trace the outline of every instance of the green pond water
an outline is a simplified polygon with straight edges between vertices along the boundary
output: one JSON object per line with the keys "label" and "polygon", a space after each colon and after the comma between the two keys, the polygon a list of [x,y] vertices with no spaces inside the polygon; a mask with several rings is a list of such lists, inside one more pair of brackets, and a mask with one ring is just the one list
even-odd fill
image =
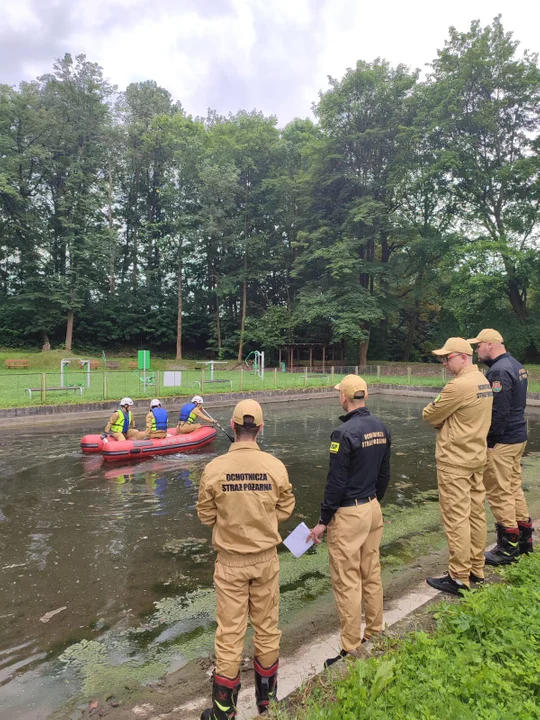
{"label": "green pond water", "polygon": [[[198,453],[165,457],[136,464],[104,465],[100,457],[82,456],[78,447],[81,434],[99,432],[106,419],[83,424],[70,417],[61,427],[4,430],[0,461],[0,698],[1,720],[37,720],[51,716],[76,718],[89,699],[134,683],[150,682],[211,650],[214,624],[214,597],[211,583],[213,560],[209,530],[199,523],[194,509],[200,475],[206,463],[229,446],[224,435]],[[431,534],[440,534],[434,463],[434,432],[419,419],[426,400],[373,396],[368,407],[388,425],[393,435],[392,479],[384,505],[386,524],[383,545],[383,567],[399,569],[400,563],[429,546]],[[262,448],[279,456],[287,466],[297,499],[295,514],[282,527],[283,537],[303,519],[310,526],[316,522],[326,479],[329,436],[342,410],[333,399],[266,404]],[[282,615],[304,607],[329,585],[325,545],[296,560],[281,547]],[[540,414],[529,414],[531,457],[540,450]],[[535,475],[525,483],[531,498],[540,496],[540,478]],[[230,408],[208,408],[224,424],[230,416]],[[423,544],[412,540],[421,536]]]}

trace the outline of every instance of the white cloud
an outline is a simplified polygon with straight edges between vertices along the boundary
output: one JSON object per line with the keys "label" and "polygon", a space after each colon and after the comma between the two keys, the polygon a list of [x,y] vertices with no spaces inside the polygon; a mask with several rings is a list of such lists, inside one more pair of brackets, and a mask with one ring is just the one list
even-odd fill
{"label": "white cloud", "polygon": [[362,0],[153,0],[47,0],[0,0],[4,22],[0,32],[0,81],[15,83],[50,70],[54,59],[65,52],[82,53],[103,66],[106,77],[122,89],[131,82],[152,79],[170,91],[191,114],[205,114],[208,106],[224,113],[257,107],[267,114],[276,113],[281,124],[296,116],[307,116],[319,90],[327,88],[327,75],[339,78],[360,59],[370,61],[379,57],[421,68],[433,60],[447,36],[450,24],[465,31],[475,17],[487,25],[499,11],[503,13],[503,23],[527,48],[539,50],[538,32],[540,5],[523,0],[469,0],[457,0],[448,4],[416,0],[405,3],[394,0],[376,4]]}

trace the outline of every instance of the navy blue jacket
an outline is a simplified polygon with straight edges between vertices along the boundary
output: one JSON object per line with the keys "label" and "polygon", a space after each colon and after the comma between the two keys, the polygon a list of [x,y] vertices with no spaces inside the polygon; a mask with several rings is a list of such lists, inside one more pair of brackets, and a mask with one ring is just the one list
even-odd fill
{"label": "navy blue jacket", "polygon": [[488,447],[492,448],[497,444],[514,444],[521,443],[527,440],[527,427],[524,414],[528,384],[527,372],[520,363],[507,352],[492,360],[483,361],[489,368],[486,376],[492,386],[493,394],[493,406],[491,426],[487,438]]}
{"label": "navy blue jacket", "polygon": [[371,416],[367,408],[359,408],[341,417],[343,424],[331,434],[330,464],[324,498],[321,508],[320,522],[327,525],[339,507],[356,499],[362,499],[376,495],[379,501],[384,497],[390,478],[390,459],[391,437],[387,428],[378,418]]}

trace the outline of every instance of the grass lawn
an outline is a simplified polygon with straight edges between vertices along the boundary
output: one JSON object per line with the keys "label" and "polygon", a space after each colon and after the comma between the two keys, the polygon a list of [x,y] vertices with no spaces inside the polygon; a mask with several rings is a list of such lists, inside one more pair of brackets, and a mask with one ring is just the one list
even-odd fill
{"label": "grass lawn", "polygon": [[301,694],[301,702],[295,707],[276,708],[270,712],[269,720],[386,720],[390,719],[441,720],[537,720],[540,716],[540,592],[538,582],[540,571],[540,553],[536,552],[502,571],[503,582],[493,583],[468,594],[458,602],[441,604],[435,607],[436,630],[431,633],[420,631],[400,639],[389,637],[378,642],[378,656],[349,662],[344,678],[339,672],[320,675]]}
{"label": "grass lawn", "polygon": [[[185,396],[199,392],[212,393],[266,390],[329,386],[336,383],[343,375],[327,373],[282,373],[270,368],[266,370],[264,380],[252,372],[226,369],[236,364],[232,360],[228,366],[217,366],[213,378],[222,382],[210,383],[210,371],[197,360],[177,360],[151,357],[152,371],[142,372],[128,366],[136,360],[135,353],[130,357],[107,356],[107,360],[118,363],[119,369],[104,371],[102,358],[56,350],[46,353],[1,349],[0,354],[0,408],[47,404],[58,405],[120,399],[123,395],[137,399],[156,396],[164,397]],[[400,366],[392,365],[369,365],[364,374],[369,384],[381,383],[399,385],[438,387],[444,384],[439,364],[419,364],[403,365],[404,375],[399,374]],[[66,368],[63,385],[73,388],[62,391],[50,390],[43,397],[40,391],[32,390],[32,399],[26,389],[41,388],[44,382],[47,388],[57,388],[61,386],[60,360],[71,356],[75,360]],[[181,372],[181,387],[165,387],[163,371],[176,370]],[[97,360],[99,368],[91,371],[89,387],[87,373],[81,370],[75,358]],[[540,366],[532,366],[529,390],[540,392]],[[6,369],[5,360],[19,358],[28,360],[28,369]],[[398,370],[397,374],[384,374]]]}

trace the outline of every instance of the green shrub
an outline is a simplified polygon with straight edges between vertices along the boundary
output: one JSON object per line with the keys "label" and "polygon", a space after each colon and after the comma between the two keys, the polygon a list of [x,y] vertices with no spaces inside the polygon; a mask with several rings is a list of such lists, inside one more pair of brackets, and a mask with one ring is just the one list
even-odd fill
{"label": "green shrub", "polygon": [[346,678],[333,682],[310,697],[304,710],[288,716],[310,720],[406,720],[532,720],[540,717],[540,552],[502,571],[503,582],[490,585],[470,593],[460,602],[440,605],[436,613],[437,629],[431,636],[420,631],[394,643],[394,647],[380,657],[353,662]]}

